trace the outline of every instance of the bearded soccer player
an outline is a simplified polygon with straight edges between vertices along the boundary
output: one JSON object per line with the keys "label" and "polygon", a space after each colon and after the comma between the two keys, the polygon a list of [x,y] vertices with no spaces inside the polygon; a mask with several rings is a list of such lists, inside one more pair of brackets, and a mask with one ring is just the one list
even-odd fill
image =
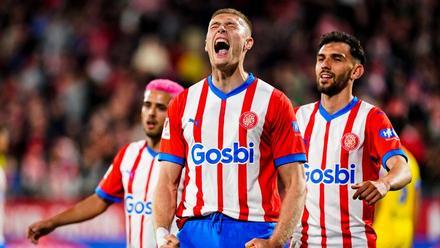
{"label": "bearded soccer player", "polygon": [[94,194],[61,213],[47,219],[34,223],[28,227],[27,238],[36,245],[40,237],[48,234],[58,227],[91,219],[103,213],[112,203],[124,201],[125,204],[127,247],[138,247],[155,248],[156,244],[152,213],[153,193],[156,187],[159,171],[157,156],[162,131],[167,112],[169,101],[183,91],[183,87],[177,83],[166,79],[158,79],[152,81],[148,84],[144,93],[144,99],[141,112],[141,120],[146,136],[145,140],[134,142],[127,145],[120,150],[114,159],[112,164],[97,188]]}
{"label": "bearded soccer player", "polygon": [[[320,101],[299,107],[296,111],[299,128],[303,134],[309,160],[306,165],[307,197],[300,228],[294,232],[294,247],[375,247],[376,235],[372,227],[374,208],[374,204],[390,190],[399,190],[411,181],[411,175],[407,160],[398,137],[385,113],[378,108],[352,95],[353,82],[360,78],[364,72],[365,55],[359,41],[353,36],[339,32],[332,32],[321,36],[315,67],[318,89],[322,95]],[[379,178],[379,170],[382,165],[388,172],[386,176]]]}
{"label": "bearded soccer player", "polygon": [[[168,114],[168,119],[163,132],[159,157],[161,168],[153,209],[157,226],[157,238],[159,247],[176,247],[180,241],[180,247],[272,247],[281,247],[291,234],[301,215],[305,197],[305,185],[303,163],[306,159],[301,133],[292,126],[296,121],[289,99],[281,92],[244,69],[244,58],[253,45],[251,24],[245,15],[234,9],[220,9],[212,15],[207,31],[205,47],[209,57],[212,69],[211,75],[192,86],[171,102]],[[186,168],[182,197],[176,212],[176,189],[182,168]],[[180,219],[181,228],[177,238],[167,233],[175,212]],[[277,173],[286,187],[285,198],[281,204],[277,186]]]}

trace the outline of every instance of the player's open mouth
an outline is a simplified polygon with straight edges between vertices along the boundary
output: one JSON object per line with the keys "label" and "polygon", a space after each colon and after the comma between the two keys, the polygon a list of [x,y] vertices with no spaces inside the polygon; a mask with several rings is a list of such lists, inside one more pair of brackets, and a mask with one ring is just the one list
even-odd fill
{"label": "player's open mouth", "polygon": [[321,78],[324,79],[329,79],[333,78],[333,74],[329,72],[321,72],[320,75]]}
{"label": "player's open mouth", "polygon": [[221,39],[217,39],[215,42],[214,47],[215,53],[220,55],[224,55],[227,54],[228,50],[229,50],[230,46],[227,40]]}
{"label": "player's open mouth", "polygon": [[146,123],[148,128],[154,128],[156,126],[156,122],[154,121],[147,121],[147,123]]}

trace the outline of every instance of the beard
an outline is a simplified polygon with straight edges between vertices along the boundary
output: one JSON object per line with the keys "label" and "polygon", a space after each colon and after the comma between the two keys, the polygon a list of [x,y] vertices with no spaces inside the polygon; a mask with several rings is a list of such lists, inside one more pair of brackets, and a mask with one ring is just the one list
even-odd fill
{"label": "beard", "polygon": [[350,70],[345,73],[341,75],[335,76],[334,75],[333,81],[330,85],[326,86],[321,85],[319,82],[319,77],[318,75],[317,82],[317,88],[318,92],[326,95],[330,97],[331,97],[338,94],[344,89],[347,87],[350,77],[351,72]]}
{"label": "beard", "polygon": [[157,126],[156,128],[152,129],[147,129],[144,125],[144,132],[146,136],[154,140],[160,139],[162,135],[163,124],[162,126]]}

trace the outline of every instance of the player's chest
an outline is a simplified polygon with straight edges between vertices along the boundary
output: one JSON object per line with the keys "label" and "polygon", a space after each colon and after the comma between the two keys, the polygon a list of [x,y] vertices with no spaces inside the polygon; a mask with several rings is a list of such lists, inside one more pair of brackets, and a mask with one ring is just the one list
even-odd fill
{"label": "player's chest", "polygon": [[186,113],[182,119],[182,127],[184,136],[188,143],[201,142],[207,140],[233,142],[246,139],[249,140],[259,139],[263,131],[266,119],[267,106],[256,104],[252,104],[248,106],[244,105],[243,101],[237,100],[229,99],[227,100],[207,101],[203,109],[200,108],[195,111]]}
{"label": "player's chest", "polygon": [[309,162],[314,163],[321,164],[320,161],[325,160],[329,162],[337,163],[342,159],[348,158],[352,160],[361,159],[367,145],[366,140],[365,121],[361,119],[350,122],[347,118],[342,117],[330,121],[326,121],[318,118],[313,125],[303,132],[303,136],[307,151],[308,151],[308,158]]}
{"label": "player's chest", "polygon": [[157,183],[159,171],[158,162],[150,157],[144,157],[139,159],[138,165],[135,160],[133,163],[128,163],[122,166],[121,167],[121,172],[124,191],[126,195],[131,195],[136,198],[144,198],[145,196],[149,197],[152,196],[152,192],[153,192]]}

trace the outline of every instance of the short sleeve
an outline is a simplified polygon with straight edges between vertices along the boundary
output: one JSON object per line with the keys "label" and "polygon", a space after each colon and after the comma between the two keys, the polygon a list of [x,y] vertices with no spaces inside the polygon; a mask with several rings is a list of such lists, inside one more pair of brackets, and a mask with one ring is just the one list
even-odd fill
{"label": "short sleeve", "polygon": [[98,187],[96,188],[95,193],[100,197],[107,200],[114,202],[121,202],[124,196],[124,190],[122,182],[122,176],[120,168],[123,159],[128,145],[121,149],[115,157],[113,162],[100,182]]}
{"label": "short sleeve", "polygon": [[183,135],[182,123],[182,119],[183,111],[185,106],[187,91],[185,91],[170,102],[168,110],[168,115],[165,121],[161,139],[160,152],[158,158],[159,161],[166,161],[175,163],[183,166],[185,163],[185,141]]}
{"label": "short sleeve", "polygon": [[402,149],[402,146],[400,140],[391,123],[385,113],[381,110],[375,107],[369,113],[367,118],[366,127],[367,135],[369,138],[368,142],[370,142],[369,147],[370,147],[371,155],[372,156],[382,163],[385,169],[387,169],[386,164],[387,160],[393,156],[398,155],[403,156],[407,160],[408,160],[406,155]]}
{"label": "short sleeve", "polygon": [[270,99],[267,116],[271,122],[271,129],[270,133],[271,147],[274,158],[274,163],[276,167],[289,163],[298,162],[306,162],[306,156],[304,144],[296,118],[294,112],[294,110],[288,98],[279,90],[274,90]]}

